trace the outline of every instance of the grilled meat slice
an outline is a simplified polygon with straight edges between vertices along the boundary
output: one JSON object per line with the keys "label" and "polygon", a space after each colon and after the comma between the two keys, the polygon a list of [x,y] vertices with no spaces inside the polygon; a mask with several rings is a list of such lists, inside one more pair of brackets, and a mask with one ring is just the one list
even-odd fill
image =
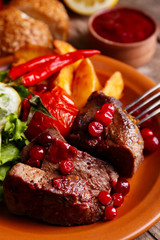
{"label": "grilled meat slice", "polygon": [[[117,182],[118,175],[108,163],[101,160],[97,159],[86,153],[78,150],[67,143],[60,134],[56,127],[53,127],[40,134],[27,146],[25,146],[21,154],[23,162],[26,162],[29,157],[29,153],[32,146],[39,143],[45,133],[49,134],[53,138],[47,150],[40,169],[31,167],[23,163],[19,163],[13,167],[7,176],[4,182],[4,187],[5,199],[9,210],[13,213],[19,215],[25,215],[56,225],[65,225],[63,226],[90,224],[102,219],[104,211],[104,207],[98,200],[98,195],[100,191],[105,190],[110,193],[113,183]],[[60,169],[60,165],[63,160],[69,160],[73,162],[74,168],[72,172],[68,175],[64,176]]]}
{"label": "grilled meat slice", "polygon": [[[77,176],[70,176],[64,177],[46,172],[40,169],[31,167],[21,163],[19,163],[14,166],[5,179],[3,187],[4,187],[5,198],[9,211],[17,215],[24,215],[56,225],[68,226],[73,225],[79,225],[93,223],[97,221],[102,218],[103,214],[103,207],[94,196],[90,190],[87,185],[87,181]],[[59,181],[60,185],[53,184],[53,180],[56,176]]]}
{"label": "grilled meat slice", "polygon": [[[88,152],[92,155],[100,158],[101,159],[109,161],[121,176],[129,177],[133,176],[143,159],[143,140],[141,136],[140,132],[134,121],[132,117],[125,112],[122,108],[120,101],[112,97],[108,97],[100,91],[92,94],[88,100],[87,104],[81,109],[74,122],[73,126],[72,131],[68,137],[68,142],[73,145],[82,150]],[[101,137],[96,139],[91,136],[88,131],[88,124],[93,121],[94,117],[96,111],[100,109],[106,103],[111,103],[115,106],[115,111],[112,123],[105,127],[104,131]]]}

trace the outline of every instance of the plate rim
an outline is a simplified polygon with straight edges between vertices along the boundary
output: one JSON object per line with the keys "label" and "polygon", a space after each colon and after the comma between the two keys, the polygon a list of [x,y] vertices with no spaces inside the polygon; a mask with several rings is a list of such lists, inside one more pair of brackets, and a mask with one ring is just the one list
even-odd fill
{"label": "plate rim", "polygon": [[[160,211],[156,211],[157,199],[160,203],[160,192],[158,197],[154,203],[154,210],[152,213],[152,217],[148,217],[144,224],[144,220],[142,223],[143,218],[146,216],[146,212],[144,210],[143,214],[140,219],[141,221],[141,226],[137,231],[136,229],[129,234],[121,236],[120,238],[116,238],[116,240],[121,239],[132,239],[138,236],[146,231],[151,227],[157,222],[160,220]],[[156,84],[155,82],[148,77],[139,72],[134,68],[124,63],[112,58],[106,56],[100,55],[98,55],[91,58],[92,62],[99,61],[107,62],[109,64],[113,64],[115,67],[118,66],[118,70],[123,72],[122,69],[127,69],[127,71],[126,75],[128,75],[128,72],[133,73],[137,76],[142,77],[143,81],[147,81],[148,85],[151,87]],[[82,234],[87,234],[84,239],[91,240],[95,235],[95,231],[96,233],[98,228],[102,234],[101,230],[106,223],[95,223],[97,224],[97,228],[93,230],[82,231],[78,232],[76,231],[72,233],[69,230],[69,236],[65,235],[65,239],[68,240],[73,238],[77,240],[85,236]],[[7,230],[7,227],[2,227],[0,224],[0,230],[2,233],[2,230],[6,230],[5,236],[2,235],[2,239],[5,240],[14,239],[17,237],[22,237],[23,233],[25,232],[21,232],[14,230],[16,229],[11,229],[11,230],[10,234]],[[121,221],[122,221],[120,225],[122,225],[126,220],[130,214],[131,211],[135,211],[135,208],[138,209],[142,206],[142,204],[146,205],[146,197],[149,201],[153,200],[151,199],[152,195],[147,195],[139,205],[123,216],[122,215]],[[42,236],[44,240],[49,240],[51,236],[50,234],[45,236],[45,235],[34,234],[30,233],[26,233],[26,236],[22,239],[27,240],[29,236],[32,240],[31,236],[32,237],[36,240],[41,239],[38,237]],[[152,191],[157,192],[155,190],[160,183],[160,175],[159,175],[151,191],[152,193]],[[61,235],[53,235],[54,239],[56,240],[57,238],[61,240],[60,236],[64,237]],[[120,220],[118,219],[109,224],[114,227],[115,223]],[[103,239],[105,232],[103,232],[103,236],[98,236],[97,240],[98,239]],[[74,228],[79,228],[79,226],[78,227],[72,227],[69,229]],[[12,239],[11,234],[13,234],[13,238]],[[144,86],[145,90],[146,86]],[[63,228],[65,227],[61,227],[59,228]],[[83,228],[83,226],[80,226],[81,227]],[[133,225],[132,228],[134,229]],[[153,210],[153,205],[152,208]],[[92,225],[87,225],[90,226]]]}

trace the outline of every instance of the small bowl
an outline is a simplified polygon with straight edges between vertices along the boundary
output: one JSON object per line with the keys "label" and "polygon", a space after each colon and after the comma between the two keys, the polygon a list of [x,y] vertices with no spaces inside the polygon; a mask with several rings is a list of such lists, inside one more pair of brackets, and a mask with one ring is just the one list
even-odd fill
{"label": "small bowl", "polygon": [[[94,48],[99,49],[102,53],[103,54],[113,58],[117,59],[126,63],[134,67],[138,67],[145,64],[150,60],[154,53],[156,48],[157,39],[158,31],[158,26],[155,20],[150,16],[144,12],[138,9],[126,7],[117,7],[109,10],[105,10],[98,12],[90,17],[88,25],[89,27],[89,34],[88,43],[90,48]],[[95,19],[103,14],[111,13],[115,11],[122,10],[120,9],[125,9],[131,11],[133,11],[142,16],[146,19],[148,19],[150,23],[152,23],[153,27],[153,31],[152,32],[148,37],[141,41],[138,41],[130,43],[126,43],[108,40],[107,38],[104,38],[98,34],[95,30],[93,26],[93,23]]]}

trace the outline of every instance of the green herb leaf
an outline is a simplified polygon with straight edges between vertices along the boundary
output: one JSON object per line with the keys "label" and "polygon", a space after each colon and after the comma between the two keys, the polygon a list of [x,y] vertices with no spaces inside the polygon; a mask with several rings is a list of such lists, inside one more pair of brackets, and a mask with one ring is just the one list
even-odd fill
{"label": "green herb leaf", "polygon": [[21,100],[22,100],[28,96],[29,92],[27,88],[26,89],[23,85],[19,85],[17,86],[13,86],[13,88],[17,91],[21,98]]}
{"label": "green herb leaf", "polygon": [[29,100],[28,100],[31,105],[31,109],[28,117],[28,124],[36,111],[40,112],[49,117],[51,117],[51,118],[56,120],[56,118],[52,116],[50,112],[48,110],[43,104],[39,96],[37,95],[33,95],[33,97]]}

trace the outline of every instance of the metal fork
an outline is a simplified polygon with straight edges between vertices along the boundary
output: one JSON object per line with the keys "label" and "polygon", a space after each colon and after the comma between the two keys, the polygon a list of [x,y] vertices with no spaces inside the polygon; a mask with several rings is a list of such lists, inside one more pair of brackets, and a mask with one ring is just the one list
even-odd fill
{"label": "metal fork", "polygon": [[[160,87],[160,83],[158,84],[146,92],[130,104],[125,108],[128,114],[132,114],[136,111],[143,107],[147,107],[146,106],[148,107],[142,111],[139,115],[134,118],[136,121],[136,119],[140,119],[141,120],[137,122],[137,125],[139,125],[150,118],[160,113],[160,89],[157,93],[156,89],[157,91]],[[145,97],[150,97],[145,100],[146,101],[141,102]],[[149,114],[145,117],[141,119],[140,118],[144,116],[147,112]],[[131,107],[136,106],[134,109]],[[152,104],[148,106],[149,103],[151,103]],[[153,102],[151,101],[156,100]],[[138,107],[137,105],[138,103]]]}

